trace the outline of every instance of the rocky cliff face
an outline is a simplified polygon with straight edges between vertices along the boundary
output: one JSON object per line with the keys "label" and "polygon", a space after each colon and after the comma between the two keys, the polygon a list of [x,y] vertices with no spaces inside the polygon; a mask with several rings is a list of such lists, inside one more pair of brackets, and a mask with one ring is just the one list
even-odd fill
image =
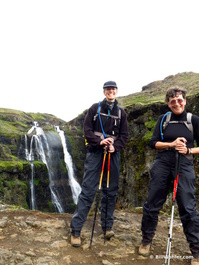
{"label": "rocky cliff face", "polygon": [[[68,174],[64,160],[63,147],[60,138],[55,130],[55,126],[64,126],[65,122],[51,115],[43,114],[28,114],[14,110],[0,109],[0,190],[0,201],[6,202],[6,203],[19,205],[25,208],[31,208],[31,194],[30,185],[31,175],[33,174],[35,194],[36,208],[43,211],[56,211],[56,210],[52,202],[52,185],[49,179],[49,170],[53,171],[52,177],[54,190],[63,207],[63,211],[74,211],[75,205],[72,198],[71,189],[69,183]],[[31,161],[27,160],[26,154],[27,148],[30,153],[30,143],[31,135],[27,136],[27,133],[35,120],[36,120],[44,131],[47,139],[51,155],[51,168],[49,169],[46,164],[42,162],[41,154],[33,151],[34,155],[33,170],[31,166]],[[36,150],[36,142],[33,142],[32,150]]]}
{"label": "rocky cliff face", "polygon": [[[168,109],[163,100],[167,87],[176,83],[186,87],[190,84],[190,90],[188,90],[187,104],[186,109],[195,114],[199,114],[199,74],[186,73],[168,77],[162,81],[155,82],[144,87],[142,92],[130,95],[119,99],[119,103],[127,112],[130,137],[128,142],[121,154],[120,183],[117,205],[118,208],[129,208],[143,205],[147,195],[150,171],[155,155],[155,151],[150,149],[149,145],[149,141],[152,135],[153,129],[160,114],[165,113]],[[38,122],[50,139],[55,134],[53,126],[58,124],[63,131],[64,130],[68,146],[68,150],[72,157],[76,176],[79,183],[81,184],[83,174],[86,151],[84,144],[83,129],[83,122],[86,111],[75,119],[67,123],[51,115],[45,114],[35,114],[27,113],[11,110],[0,109],[0,200],[7,203],[20,205],[26,208],[30,208],[30,188],[29,184],[31,172],[30,162],[24,159],[24,134],[30,129],[32,120]],[[51,143],[51,147],[54,153],[54,159],[56,171],[56,175],[58,175],[57,186],[60,190],[61,198],[65,206],[63,211],[73,211],[75,206],[71,198],[71,191],[67,171],[64,167],[63,149],[59,141],[54,139]],[[35,166],[35,183],[38,209],[44,211],[53,211],[49,186],[48,174],[46,166],[39,159],[34,162]],[[197,196],[199,193],[198,179],[199,173],[199,163],[197,158],[195,158],[196,181],[197,187]]]}

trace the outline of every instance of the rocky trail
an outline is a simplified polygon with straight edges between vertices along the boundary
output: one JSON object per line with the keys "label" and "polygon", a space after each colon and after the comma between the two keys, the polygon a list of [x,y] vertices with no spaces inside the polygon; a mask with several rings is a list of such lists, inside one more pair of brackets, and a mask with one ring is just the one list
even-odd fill
{"label": "rocky trail", "polygon": [[[98,214],[96,222],[92,246],[90,247],[90,240],[93,221],[93,214],[88,217],[82,232],[82,246],[78,248],[70,246],[70,226],[71,214],[44,213],[36,211],[31,211],[20,209],[13,209],[13,207],[0,204],[0,265],[60,265],[64,264],[69,265],[89,264],[96,265],[128,265],[132,264],[145,265],[159,265],[164,263],[164,257],[166,249],[169,225],[170,221],[170,216],[160,216],[157,231],[151,250],[150,256],[146,258],[138,255],[138,249],[141,239],[140,225],[142,216],[141,210],[127,211],[115,210],[115,217],[114,228],[115,236],[104,243],[104,240],[100,225],[100,219]],[[179,219],[175,218],[173,232],[172,250],[171,265],[186,264],[190,264],[191,254],[183,232],[181,223]]]}

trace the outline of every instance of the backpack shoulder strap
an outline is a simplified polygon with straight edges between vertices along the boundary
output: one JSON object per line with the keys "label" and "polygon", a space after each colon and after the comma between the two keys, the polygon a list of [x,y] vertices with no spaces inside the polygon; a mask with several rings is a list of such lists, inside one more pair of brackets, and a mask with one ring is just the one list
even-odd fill
{"label": "backpack shoulder strap", "polygon": [[117,110],[117,116],[107,114],[101,113],[101,102],[99,102],[98,107],[96,113],[93,118],[93,121],[97,120],[96,119],[99,115],[99,114],[103,116],[109,116],[115,119],[118,119],[120,124],[121,116],[121,109],[118,105],[117,108],[118,112]]}
{"label": "backpack shoulder strap", "polygon": [[192,113],[188,112],[187,115],[187,121],[188,123],[192,123]]}
{"label": "backpack shoulder strap", "polygon": [[192,117],[192,113],[188,112],[187,115],[187,122],[185,124],[187,127],[192,133],[193,135],[193,130]]}
{"label": "backpack shoulder strap", "polygon": [[121,121],[121,109],[118,105],[118,117]]}
{"label": "backpack shoulder strap", "polygon": [[[160,130],[161,138],[163,141],[163,131],[169,123],[171,117],[171,113],[169,110],[168,112],[164,114],[160,123]],[[166,121],[164,122],[165,117],[166,117]]]}
{"label": "backpack shoulder strap", "polygon": [[[160,126],[161,139],[163,140],[163,131],[167,126],[170,122],[171,117],[171,113],[170,111],[166,113],[165,113],[161,121]],[[187,121],[182,122],[186,125],[185,126],[192,132],[193,135],[193,130],[192,117],[192,113],[188,112],[187,115]],[[179,123],[175,121],[173,122],[170,123]],[[164,123],[165,116],[166,118],[165,122]]]}
{"label": "backpack shoulder strap", "polygon": [[121,108],[118,106],[117,105],[118,111],[118,124],[120,127],[121,117]]}
{"label": "backpack shoulder strap", "polygon": [[99,102],[98,109],[98,114],[101,128],[102,132],[104,136],[105,139],[106,137],[106,135],[104,130],[103,127],[100,114],[101,106],[101,102]]}
{"label": "backpack shoulder strap", "polygon": [[97,108],[96,113],[93,118],[93,121],[95,121],[98,115],[99,112],[100,114],[101,108],[101,101],[100,101]]}
{"label": "backpack shoulder strap", "polygon": [[169,123],[171,118],[171,112],[167,112],[166,115],[166,120],[164,124],[163,123],[164,130]]}

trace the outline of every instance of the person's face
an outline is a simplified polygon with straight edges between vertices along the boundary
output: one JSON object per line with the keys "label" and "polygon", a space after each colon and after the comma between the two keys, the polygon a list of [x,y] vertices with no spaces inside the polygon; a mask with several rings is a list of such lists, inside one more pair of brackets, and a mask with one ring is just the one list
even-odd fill
{"label": "person's face", "polygon": [[104,89],[104,94],[107,100],[107,101],[112,102],[115,100],[117,92],[117,89],[113,87],[108,87]]}
{"label": "person's face", "polygon": [[169,99],[168,106],[174,114],[178,115],[182,113],[184,111],[186,103],[186,99],[183,98],[182,94],[176,94],[176,97],[172,98],[174,97],[170,97]]}

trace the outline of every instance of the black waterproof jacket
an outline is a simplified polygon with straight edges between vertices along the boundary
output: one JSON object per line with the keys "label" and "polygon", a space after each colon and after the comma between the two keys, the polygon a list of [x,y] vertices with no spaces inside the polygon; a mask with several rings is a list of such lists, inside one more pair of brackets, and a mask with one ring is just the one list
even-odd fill
{"label": "black waterproof jacket", "polygon": [[[101,119],[104,132],[108,135],[114,137],[114,147],[116,152],[120,152],[127,142],[129,134],[128,132],[127,117],[126,112],[118,106],[117,100],[116,99],[112,108],[112,109],[105,99],[101,102],[100,107]],[[90,152],[96,152],[99,148],[103,148],[100,144],[102,138],[96,135],[95,132],[102,133],[102,129],[100,123],[98,112],[99,103],[94,103],[89,109],[85,117],[84,124],[84,134],[86,142],[86,146]],[[118,118],[119,113],[122,115]]]}

